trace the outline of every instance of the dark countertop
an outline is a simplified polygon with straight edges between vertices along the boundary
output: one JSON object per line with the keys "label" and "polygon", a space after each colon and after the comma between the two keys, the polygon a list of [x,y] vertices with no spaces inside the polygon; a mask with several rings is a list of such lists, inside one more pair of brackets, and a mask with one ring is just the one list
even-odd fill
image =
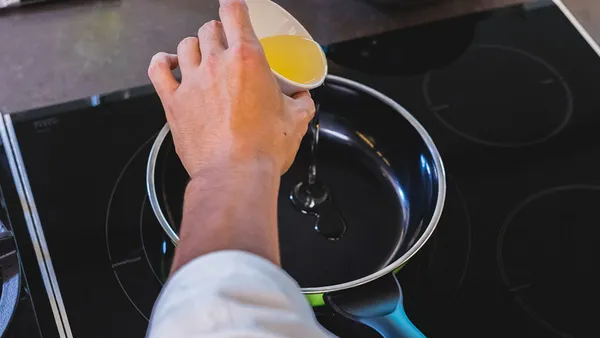
{"label": "dark countertop", "polygon": [[[146,69],[151,56],[158,51],[174,51],[178,42],[185,36],[193,35],[204,22],[217,18],[218,0],[207,0],[98,0],[92,1],[72,1],[0,11],[0,111],[12,112],[56,103],[148,83]],[[362,0],[277,0],[280,4],[298,18],[318,41],[324,44],[377,33],[434,20],[526,1],[522,0],[442,0],[439,4],[416,10],[385,9],[376,7]],[[596,0],[564,0],[589,30],[592,36],[600,37],[599,27],[592,24],[600,13],[600,8]]]}

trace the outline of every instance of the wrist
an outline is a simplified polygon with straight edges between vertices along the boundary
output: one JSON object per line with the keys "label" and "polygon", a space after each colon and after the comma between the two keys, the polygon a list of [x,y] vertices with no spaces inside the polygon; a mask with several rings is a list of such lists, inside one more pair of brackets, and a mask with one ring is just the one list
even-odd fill
{"label": "wrist", "polygon": [[238,191],[247,189],[251,189],[258,184],[266,188],[269,186],[274,187],[278,190],[280,178],[280,170],[273,162],[268,160],[256,159],[248,161],[228,160],[212,160],[210,164],[202,167],[190,175],[191,180],[188,184],[188,189],[199,189],[204,190],[209,189],[216,189],[226,191],[234,190]]}

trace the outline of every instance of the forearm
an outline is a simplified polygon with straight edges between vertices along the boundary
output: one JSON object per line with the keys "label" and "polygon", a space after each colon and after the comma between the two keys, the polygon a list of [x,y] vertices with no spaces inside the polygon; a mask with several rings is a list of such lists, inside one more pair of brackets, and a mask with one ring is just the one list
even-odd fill
{"label": "forearm", "polygon": [[279,265],[279,254],[277,224],[277,195],[279,187],[279,174],[275,168],[267,163],[256,161],[256,163],[240,165],[226,163],[213,166],[197,173],[186,189],[183,216],[180,232],[180,240],[175,255],[171,272],[175,271],[186,263],[203,254],[223,250],[242,250],[259,255]]}

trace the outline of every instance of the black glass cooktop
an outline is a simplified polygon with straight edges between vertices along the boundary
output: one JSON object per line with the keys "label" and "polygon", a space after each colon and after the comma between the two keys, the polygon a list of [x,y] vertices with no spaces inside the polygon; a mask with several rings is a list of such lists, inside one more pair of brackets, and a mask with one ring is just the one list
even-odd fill
{"label": "black glass cooktop", "polygon": [[[549,1],[539,1],[529,5],[509,7],[327,46],[331,73],[367,84],[398,101],[426,127],[442,154],[449,177],[447,203],[439,226],[431,240],[399,273],[409,317],[429,337],[589,337],[595,332],[593,312],[600,300],[596,288],[600,281],[592,272],[600,260],[596,238],[599,233],[595,211],[600,201],[600,58],[558,8]],[[10,214],[23,214],[21,201],[29,201],[25,216],[11,219],[29,283],[30,292],[44,337],[143,337],[154,302],[165,280],[173,248],[155,219],[147,199],[145,185],[146,160],[154,137],[165,122],[160,103],[149,86],[98,96],[58,106],[6,115],[7,133],[15,145],[13,170],[26,174],[20,199],[16,192],[4,193]],[[374,331],[323,309],[316,309],[320,321],[340,337],[379,337]],[[5,191],[10,182],[10,169],[4,160],[0,182]],[[33,241],[28,225],[39,239]],[[45,263],[40,271],[38,259]]]}

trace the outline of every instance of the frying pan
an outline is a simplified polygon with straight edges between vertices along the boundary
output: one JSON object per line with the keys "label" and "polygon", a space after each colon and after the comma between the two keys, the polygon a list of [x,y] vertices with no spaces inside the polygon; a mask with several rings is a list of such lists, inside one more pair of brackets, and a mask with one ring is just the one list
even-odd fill
{"label": "frying pan", "polygon": [[[282,177],[278,205],[279,226],[282,266],[298,282],[312,307],[327,306],[346,317],[372,327],[385,337],[420,337],[424,335],[410,322],[403,309],[401,289],[395,274],[430,238],[441,216],[446,193],[446,178],[441,158],[432,140],[423,127],[406,110],[393,100],[372,88],[345,78],[329,75],[324,86],[318,89],[313,96],[320,109],[320,140],[318,158],[318,179],[327,184],[332,192],[328,217],[318,222],[342,222],[348,227],[342,238],[325,238],[316,230],[314,216],[300,213],[289,200],[290,192],[296,183],[304,179],[310,155],[306,144],[302,145],[294,163],[288,172]],[[168,126],[164,126],[156,138],[148,159],[146,180],[149,199],[154,212],[164,231],[176,246],[178,241],[177,230],[181,220],[184,190],[189,178],[174,152]]]}

